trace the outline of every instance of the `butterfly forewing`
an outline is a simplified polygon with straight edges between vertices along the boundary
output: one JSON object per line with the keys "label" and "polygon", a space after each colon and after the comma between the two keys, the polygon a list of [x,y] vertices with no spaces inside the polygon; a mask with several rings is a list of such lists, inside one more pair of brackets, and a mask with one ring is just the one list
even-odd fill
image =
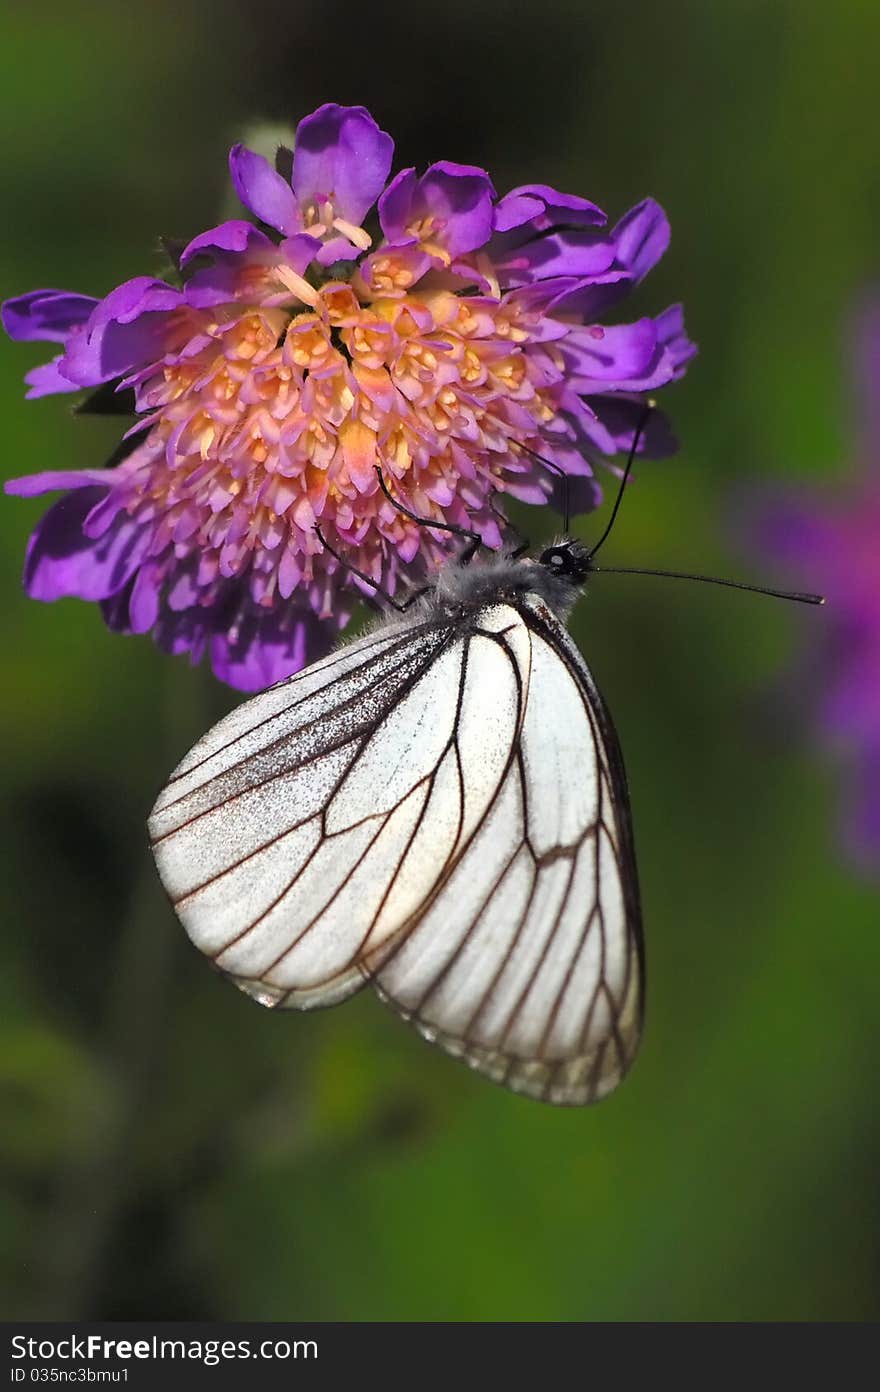
{"label": "butterfly forewing", "polygon": [[[239,707],[210,731],[180,764],[153,809],[149,828],[160,875],[175,908],[195,945],[267,1003],[327,1004],[364,984],[352,950],[347,956],[331,912],[322,914],[324,894],[332,910],[332,891],[340,889],[374,836],[376,826],[350,824],[328,837],[325,824],[327,809],[382,722],[433,667],[449,638],[435,629],[407,627],[402,633],[390,628],[364,638]],[[289,972],[272,970],[292,948],[312,937],[311,919],[319,920],[324,953],[319,970],[291,980]]]}
{"label": "butterfly forewing", "polygon": [[464,636],[446,627],[412,631],[405,646],[368,639],[343,649],[346,662],[335,667],[332,659],[249,702],[217,727],[182,764],[154,809],[150,825],[160,875],[191,938],[221,969],[268,1003],[299,1006],[328,1004],[357,989],[403,928],[417,915],[491,801],[512,753],[519,707],[508,662],[493,644],[487,660],[475,667],[470,649],[491,640]]}
{"label": "butterfly forewing", "polygon": [[193,942],[229,976],[265,1004],[302,1007],[332,1004],[372,979],[379,993],[432,1040],[492,1078],[530,1095],[561,1103],[588,1103],[611,1091],[626,1070],[637,1047],[641,1008],[638,903],[626,790],[616,739],[586,666],[564,629],[540,600],[530,596],[513,603],[488,604],[456,618],[390,624],[244,704],[199,742],[176,771],[152,813],[150,828],[161,877]]}

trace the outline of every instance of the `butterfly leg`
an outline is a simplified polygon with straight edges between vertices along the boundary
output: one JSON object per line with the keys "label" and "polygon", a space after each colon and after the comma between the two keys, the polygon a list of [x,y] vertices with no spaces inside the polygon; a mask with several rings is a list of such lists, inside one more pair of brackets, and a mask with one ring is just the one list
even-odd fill
{"label": "butterfly leg", "polygon": [[[535,461],[541,464],[555,476],[561,480],[562,492],[563,530],[567,535],[570,523],[569,506],[569,489],[568,476],[564,470],[554,461],[523,444],[519,442],[519,449]],[[519,550],[514,553],[515,557],[523,553]]]}
{"label": "butterfly leg", "polygon": [[377,475],[382,492],[398,511],[421,526],[438,529],[453,535],[466,538],[468,542],[459,559],[460,564],[467,565],[473,558],[477,551],[483,544],[482,537],[475,530],[448,523],[421,517],[409,509],[392,495],[385,481],[380,467],[375,465]]}
{"label": "butterfly leg", "polygon": [[371,586],[375,592],[379,596],[395,610],[400,613],[405,612],[414,601],[424,593],[424,589],[420,590],[403,602],[395,599],[393,595],[372,578],[355,566],[331,546],[322,533],[319,525],[315,524],[314,530],[324,548],[343,566],[367,584]]}
{"label": "butterfly leg", "polygon": [[531,544],[529,539],[523,536],[521,532],[515,526],[494,504],[490,495],[488,502],[489,509],[501,524],[502,536],[506,528],[511,540],[516,542],[514,548],[508,555],[509,559],[517,559],[529,550]]}

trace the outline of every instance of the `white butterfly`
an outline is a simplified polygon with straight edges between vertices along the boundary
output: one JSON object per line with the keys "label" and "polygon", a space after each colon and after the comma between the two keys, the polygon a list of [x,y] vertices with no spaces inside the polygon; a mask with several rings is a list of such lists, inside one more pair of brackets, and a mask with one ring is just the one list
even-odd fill
{"label": "white butterfly", "polygon": [[266,1006],[304,1009],[337,1003],[369,983],[428,1039],[513,1091],[558,1104],[586,1104],[605,1097],[624,1077],[638,1048],[643,1008],[642,948],[638,888],[625,773],[611,718],[563,621],[590,571],[593,552],[568,539],[533,560],[502,558],[447,564],[429,596],[313,666],[243,704],[200,740],[176,770],[152,811],[149,830],[161,879],[192,941],[236,984]]}

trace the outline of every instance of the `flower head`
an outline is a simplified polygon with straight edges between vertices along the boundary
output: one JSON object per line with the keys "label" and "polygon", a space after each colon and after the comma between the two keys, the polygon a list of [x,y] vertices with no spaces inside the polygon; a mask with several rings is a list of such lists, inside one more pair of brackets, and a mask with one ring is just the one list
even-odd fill
{"label": "flower head", "polygon": [[852,861],[874,875],[880,874],[880,299],[873,300],[858,314],[855,338],[855,368],[859,391],[860,459],[845,494],[806,489],[765,492],[752,501],[749,519],[751,541],[786,573],[804,580],[828,597],[824,642],[809,665],[801,664],[797,674],[799,694],[807,693],[818,738],[835,752],[845,771],[846,789],[841,824],[843,845]]}
{"label": "flower head", "polygon": [[[449,553],[450,536],[407,519],[382,488],[421,518],[475,528],[492,548],[503,542],[505,494],[534,504],[549,500],[564,473],[572,506],[587,511],[602,497],[593,472],[596,460],[630,449],[643,395],[680,376],[693,352],[677,306],[654,318],[607,326],[597,320],[626,296],[663,254],[670,236],[664,212],[649,199],[608,230],[596,205],[540,184],[520,187],[499,200],[484,170],[446,162],[389,177],[393,145],[363,108],[325,105],[299,124],[293,151],[280,149],[275,165],[239,144],[230,151],[231,180],[251,220],[230,220],[194,238],[178,257],[174,277],[131,279],[101,300],[60,291],[37,291],[6,303],[3,322],[12,338],[56,340],[62,352],[28,375],[31,396],[101,387],[128,395],[136,414],[121,461],[113,468],[38,474],[6,485],[15,494],[64,490],[31,537],[25,573],[27,592],[43,600],[72,595],[98,600],[112,629],[150,632],[171,652],[208,653],[217,676],[244,690],[257,689],[289,674],[328,647],[366,583],[356,571],[393,593],[402,573],[417,583]],[[640,448],[656,456],[675,446],[656,412]],[[555,466],[556,477],[533,459],[536,451]]]}

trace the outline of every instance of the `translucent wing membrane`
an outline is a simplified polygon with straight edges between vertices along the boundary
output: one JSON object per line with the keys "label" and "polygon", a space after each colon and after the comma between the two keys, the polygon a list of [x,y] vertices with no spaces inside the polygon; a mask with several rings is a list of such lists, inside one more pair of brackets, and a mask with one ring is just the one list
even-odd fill
{"label": "translucent wing membrane", "polygon": [[565,1104],[594,1101],[612,1089],[624,1074],[637,1046],[641,1006],[638,909],[626,794],[616,741],[586,667],[563,628],[539,600],[492,605],[458,620],[390,624],[241,706],[198,743],[176,771],[153,811],[149,827],[161,878],[193,942],[240,986],[266,1005],[308,1008],[341,1000],[368,981],[427,1037],[499,1082],[530,1095]]}
{"label": "translucent wing membrane", "polygon": [[[222,970],[266,1004],[324,1005],[344,997],[363,984],[363,955],[380,943],[379,904],[368,913],[365,897],[384,880],[386,889],[407,848],[431,865],[417,834],[427,800],[427,782],[436,759],[431,703],[443,686],[458,691],[448,633],[410,628],[368,636],[238,708],[201,740],[177,769],[151,814],[150,831],[160,876],[190,937]],[[406,767],[411,749],[419,767]]]}
{"label": "translucent wing membrane", "polygon": [[[625,785],[615,736],[586,667],[564,629],[537,600],[516,627],[499,634],[512,669],[518,665],[524,709],[514,753],[491,807],[425,913],[377,974],[376,987],[428,1038],[497,1081],[536,1098],[569,1105],[599,1100],[617,1085],[634,1057],[641,1027],[642,997],[639,908]],[[528,641],[528,667],[522,661],[524,636]]]}

